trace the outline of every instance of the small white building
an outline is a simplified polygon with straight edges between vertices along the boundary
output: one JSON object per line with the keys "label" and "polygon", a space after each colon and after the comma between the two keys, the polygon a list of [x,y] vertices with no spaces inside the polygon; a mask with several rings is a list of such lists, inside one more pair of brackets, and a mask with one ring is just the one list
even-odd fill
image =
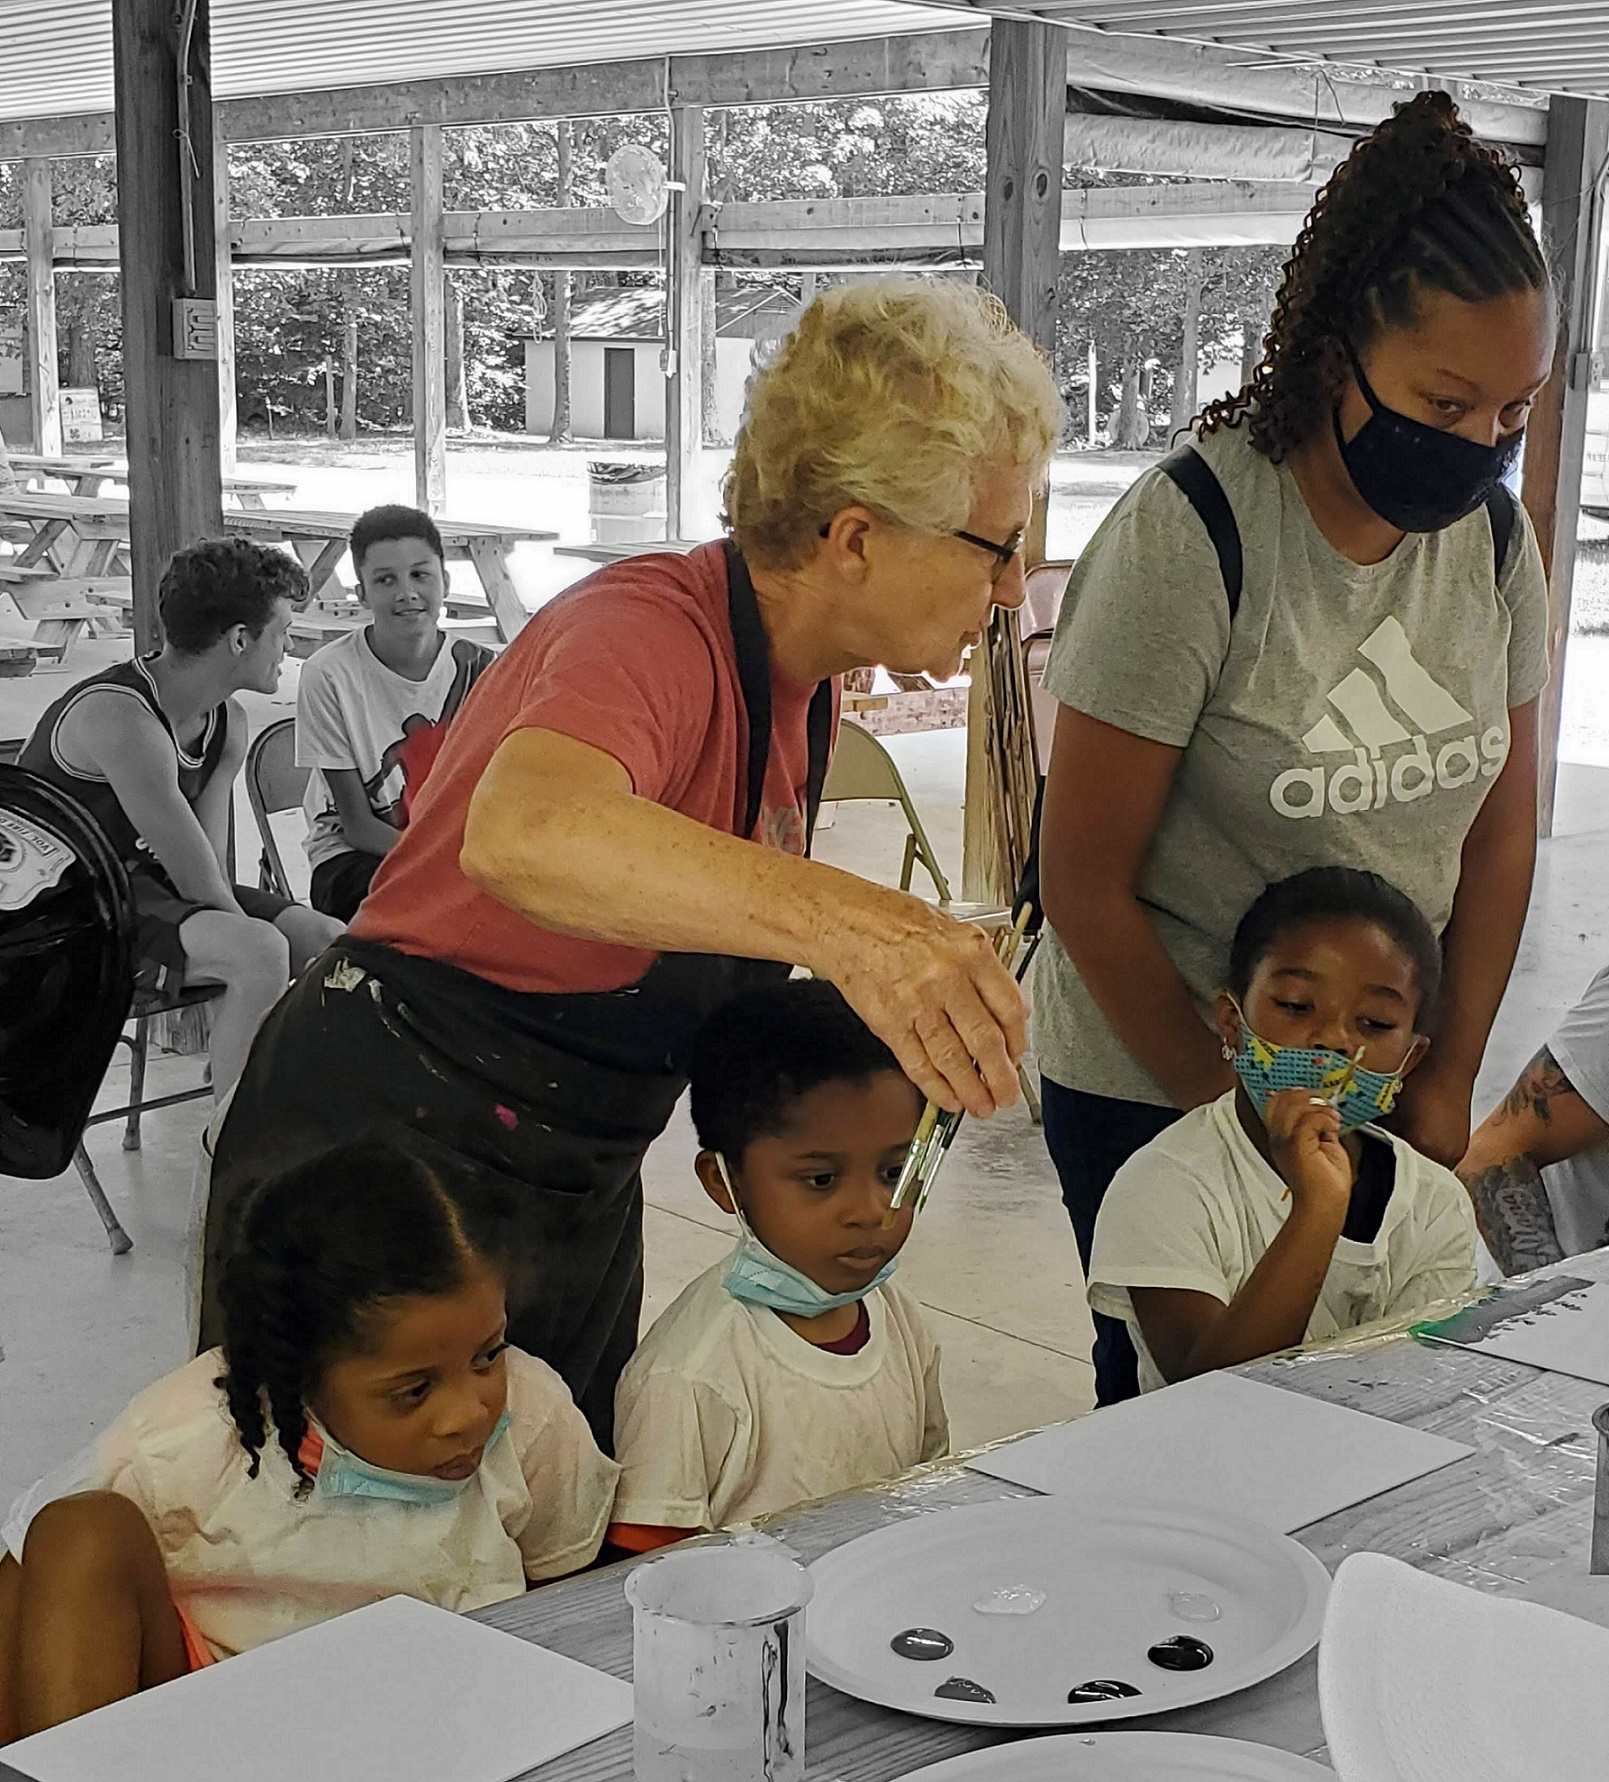
{"label": "small white building", "polygon": [[[662,290],[626,289],[588,298],[573,306],[571,325],[571,431],[580,439],[663,441],[665,430],[665,316]],[[738,428],[757,348],[785,333],[800,312],[796,301],[772,288],[748,287],[716,297],[715,407],[721,434],[730,440]],[[552,333],[524,339],[526,382],[525,429],[533,435],[551,433],[554,395]]]}

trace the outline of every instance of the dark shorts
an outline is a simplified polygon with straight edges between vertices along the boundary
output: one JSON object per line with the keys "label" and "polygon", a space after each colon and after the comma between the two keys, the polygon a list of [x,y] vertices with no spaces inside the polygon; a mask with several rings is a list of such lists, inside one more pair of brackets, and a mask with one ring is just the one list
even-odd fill
{"label": "dark shorts", "polygon": [[[156,874],[136,870],[129,875],[136,916],[134,941],[136,991],[170,994],[183,987],[187,961],[179,929],[188,918],[210,906],[184,898],[171,884]],[[234,895],[247,916],[272,923],[295,901],[251,887],[234,885]]]}
{"label": "dark shorts", "polygon": [[314,909],[344,922],[350,922],[367,893],[383,856],[349,849],[322,861],[312,869],[309,901]]}

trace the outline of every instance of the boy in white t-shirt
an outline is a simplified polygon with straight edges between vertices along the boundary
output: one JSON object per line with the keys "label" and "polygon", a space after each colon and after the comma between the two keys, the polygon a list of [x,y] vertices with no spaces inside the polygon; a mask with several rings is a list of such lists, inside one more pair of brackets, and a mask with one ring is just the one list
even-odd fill
{"label": "boy in white t-shirt", "polygon": [[616,1399],[616,1451],[622,1470],[610,1542],[636,1552],[899,1474],[947,1451],[948,1425],[939,1387],[939,1355],[915,1300],[888,1282],[914,1216],[909,1207],[889,1220],[888,1204],[921,1115],[923,1099],[886,1048],[826,981],[800,980],[738,996],[715,1014],[697,1044],[691,1079],[692,1114],[701,1147],[694,1167],[711,1200],[741,1221],[741,1236],[732,1257],[698,1277],[656,1321],[623,1373]]}
{"label": "boy in white t-shirt", "polygon": [[404,506],[381,506],[358,517],[349,546],[370,623],[319,649],[301,670],[296,723],[296,760],[311,772],[304,803],[309,825],[305,846],[312,870],[310,900],[315,908],[346,921],[354,915],[381,861],[406,823],[411,802],[440,745],[443,732],[481,672],[494,660],[491,650],[462,638],[449,644],[439,624],[447,583],[440,533],[426,513]]}
{"label": "boy in white t-shirt", "polygon": [[1423,1057],[1440,977],[1440,948],[1428,924],[1408,898],[1374,874],[1321,867],[1271,886],[1243,917],[1231,949],[1228,990],[1218,1000],[1215,1023],[1240,1083],[1235,1091],[1190,1112],[1132,1157],[1117,1174],[1097,1219],[1090,1271],[1090,1306],[1129,1323],[1143,1391],[1426,1307],[1476,1285],[1476,1233],[1468,1197],[1457,1178],[1372,1122],[1389,1112],[1403,1079]]}

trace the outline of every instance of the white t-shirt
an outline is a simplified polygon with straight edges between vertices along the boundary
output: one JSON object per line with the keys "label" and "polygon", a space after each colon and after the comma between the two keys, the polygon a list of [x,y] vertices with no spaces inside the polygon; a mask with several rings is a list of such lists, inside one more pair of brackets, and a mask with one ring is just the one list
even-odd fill
{"label": "white t-shirt", "polygon": [[[1541,1171],[1542,1178],[1564,1255],[1577,1255],[1609,1243],[1609,1145],[1609,1140]],[[1599,1118],[1609,1121],[1609,971],[1608,967],[1596,976],[1579,1003],[1568,1012],[1547,1048],[1578,1095]]]}
{"label": "white t-shirt", "polygon": [[374,815],[395,827],[403,826],[405,792],[410,803],[440,741],[438,730],[453,718],[480,673],[496,658],[485,647],[461,638],[443,642],[428,676],[422,681],[409,680],[384,665],[372,652],[367,625],[344,635],[315,652],[301,668],[296,719],[296,764],[312,769],[303,803],[309,826],[304,847],[312,867],[350,850],[323,769],[352,769],[360,773]]}
{"label": "white t-shirt", "polygon": [[513,1348],[507,1352],[509,1427],[488,1450],[475,1477],[448,1502],[425,1505],[358,1497],[296,1497],[297,1478],[271,1430],[255,1480],[220,1388],[221,1351],[211,1350],[142,1391],[89,1447],[17,1500],[3,1526],[4,1543],[20,1558],[28,1523],[45,1504],[78,1491],[110,1488],[135,1501],[153,1528],[176,1600],[219,1659],[396,1593],[461,1612],[519,1595],[531,1581],[565,1575],[592,1562],[607,1526],[618,1469],[599,1452],[562,1379],[543,1362]]}
{"label": "white t-shirt", "polygon": [[[1094,1311],[1126,1320],[1138,1354],[1140,1387],[1148,1391],[1166,1384],[1144,1342],[1127,1290],[1133,1287],[1193,1290],[1230,1304],[1281,1228],[1290,1208],[1283,1181],[1257,1150],[1238,1120],[1233,1092],[1186,1115],[1131,1157],[1116,1174],[1096,1219],[1088,1299]],[[1395,1155],[1394,1185],[1373,1242],[1340,1238],[1303,1339],[1310,1343],[1388,1316],[1399,1316],[1474,1288],[1476,1229],[1467,1193],[1455,1176],[1381,1128],[1364,1129],[1376,1141],[1389,1142]]]}
{"label": "white t-shirt", "polygon": [[701,1274],[653,1324],[622,1376],[616,1398],[616,1451],[622,1471],[614,1519],[642,1526],[714,1529],[746,1521],[806,1501],[893,1477],[947,1452],[949,1429],[939,1387],[939,1352],[913,1299],[889,1282],[867,1295],[868,1341],[854,1356],[831,1353],[814,1346],[770,1310],[742,1303],[724,1290],[725,1262]]}

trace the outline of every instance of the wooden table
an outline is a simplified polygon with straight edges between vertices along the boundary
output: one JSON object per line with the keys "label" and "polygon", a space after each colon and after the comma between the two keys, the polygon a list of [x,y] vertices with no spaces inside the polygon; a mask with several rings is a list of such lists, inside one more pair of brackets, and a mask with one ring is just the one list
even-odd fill
{"label": "wooden table", "polygon": [[[103,494],[108,483],[127,485],[128,469],[126,462],[112,457],[49,457],[32,454],[10,454],[11,467],[21,476],[33,480],[65,483],[67,493],[94,498]],[[297,483],[236,471],[221,478],[223,494],[233,496],[242,508],[263,509],[268,495],[295,495]]]}
{"label": "wooden table", "polygon": [[686,554],[705,541],[677,539],[660,539],[643,541],[573,545],[554,545],[554,556],[577,558],[600,564],[609,564],[645,555],[669,553]]}
{"label": "wooden table", "polygon": [[[1470,1443],[1477,1451],[1454,1465],[1312,1525],[1296,1537],[1332,1570],[1354,1550],[1380,1551],[1459,1582],[1506,1595],[1516,1593],[1563,1558],[1587,1567],[1595,1467],[1591,1412],[1609,1396],[1604,1387],[1396,1334],[1362,1339],[1355,1334],[1329,1345],[1243,1370],[1258,1379]],[[927,1763],[1020,1736],[920,1719],[859,1702],[811,1678],[806,1711],[810,1782],[892,1782]],[[631,1617],[621,1586],[632,1561],[543,1588],[475,1613],[475,1617],[625,1679],[631,1675]],[[878,1489],[853,1493],[771,1519],[765,1526],[806,1563],[862,1534],[934,1510],[1031,1494],[948,1461]],[[1267,1744],[1325,1761],[1317,1694],[1316,1653],[1274,1678],[1219,1702],[1120,1723],[1124,1728],[1199,1732]],[[629,1727],[529,1773],[542,1782],[627,1782],[633,1773]],[[1609,1280],[1609,1249],[1565,1264],[1569,1273]]]}
{"label": "wooden table", "polygon": [[[442,519],[437,521],[447,562],[469,562],[477,574],[501,638],[512,642],[528,616],[509,570],[508,559],[515,545],[523,541],[552,542],[559,535],[548,530],[479,522]],[[225,525],[232,532],[290,545],[307,569],[314,597],[338,591],[334,572],[345,553],[355,515],[332,511],[264,509],[226,512]],[[456,612],[466,604],[457,594],[449,597],[449,607]]]}

